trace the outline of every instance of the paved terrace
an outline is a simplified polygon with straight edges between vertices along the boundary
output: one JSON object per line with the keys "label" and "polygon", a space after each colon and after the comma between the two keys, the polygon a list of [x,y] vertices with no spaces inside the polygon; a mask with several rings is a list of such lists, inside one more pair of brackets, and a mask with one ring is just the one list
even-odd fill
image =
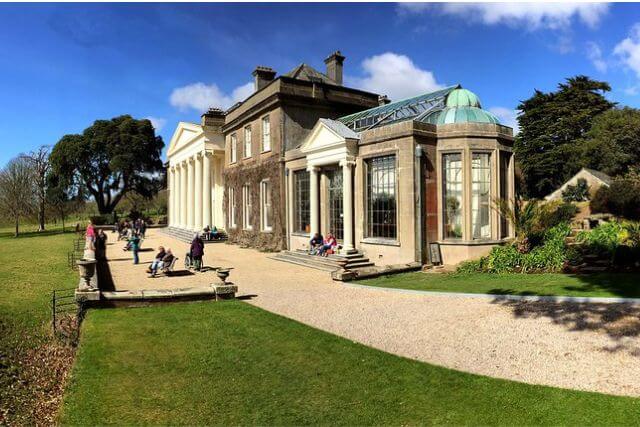
{"label": "paved terrace", "polygon": [[[229,279],[240,287],[238,296],[244,296],[249,303],[312,326],[391,353],[463,371],[524,382],[622,395],[640,396],[640,308],[635,306],[557,302],[526,302],[437,295],[422,295],[381,290],[350,287],[331,280],[328,273],[272,260],[269,254],[222,243],[205,245],[205,266],[235,267]],[[170,289],[206,285],[217,280],[213,272],[180,275],[169,277],[147,278],[145,271],[159,244],[171,248],[180,258],[177,270],[181,270],[188,245],[150,229],[142,247],[155,249],[140,253],[141,265],[133,266],[130,253],[121,251],[122,243],[110,244],[108,248],[112,276],[117,290]]]}

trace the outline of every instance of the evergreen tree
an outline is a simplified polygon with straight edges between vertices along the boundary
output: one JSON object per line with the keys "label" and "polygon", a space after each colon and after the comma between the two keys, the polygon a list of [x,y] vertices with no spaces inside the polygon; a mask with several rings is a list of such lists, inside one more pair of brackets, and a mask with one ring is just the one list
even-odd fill
{"label": "evergreen tree", "polygon": [[575,76],[558,85],[556,92],[545,93],[535,89],[533,97],[521,102],[518,108],[520,112],[518,119],[520,130],[515,142],[514,150],[524,176],[524,192],[528,197],[541,198],[559,187],[580,169],[584,152],[582,148],[584,135],[590,130],[595,117],[616,105],[604,98],[604,93],[611,90],[609,83],[592,80],[586,76]]}

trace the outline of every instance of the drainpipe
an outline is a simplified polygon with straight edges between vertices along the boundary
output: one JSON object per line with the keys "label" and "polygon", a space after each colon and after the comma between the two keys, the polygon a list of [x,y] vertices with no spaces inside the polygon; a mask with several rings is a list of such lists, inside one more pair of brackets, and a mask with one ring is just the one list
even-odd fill
{"label": "drainpipe", "polygon": [[421,174],[422,170],[421,166],[423,151],[422,146],[416,143],[414,154],[414,183],[415,205],[416,210],[415,219],[415,261],[423,263],[423,250],[422,227],[423,223],[422,190],[422,178]]}

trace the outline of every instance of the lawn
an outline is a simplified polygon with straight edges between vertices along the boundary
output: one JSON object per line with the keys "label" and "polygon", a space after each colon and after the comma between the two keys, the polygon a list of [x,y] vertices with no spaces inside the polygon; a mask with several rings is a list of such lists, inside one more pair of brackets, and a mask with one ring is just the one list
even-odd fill
{"label": "lawn", "polygon": [[12,228],[0,229],[0,400],[0,425],[4,416],[9,424],[33,424],[37,421],[46,424],[57,408],[57,403],[61,393],[61,379],[70,365],[73,352],[71,348],[54,340],[50,331],[50,306],[51,290],[61,288],[73,288],[77,283],[77,273],[68,269],[66,254],[72,249],[73,233],[62,234],[58,229],[37,234],[22,227],[27,232],[14,239]]}
{"label": "lawn", "polygon": [[374,278],[355,282],[364,285],[389,288],[429,291],[490,294],[566,296],[593,297],[619,297],[640,298],[640,274],[634,273],[601,273],[589,275],[579,275],[548,273],[544,274],[530,274],[450,273],[434,274],[418,272],[411,272]]}
{"label": "lawn", "polygon": [[463,373],[391,355],[318,330],[265,311],[240,301],[184,303],[143,308],[91,310],[86,318],[76,362],[61,414],[62,424],[100,425],[157,424],[289,425],[294,424],[410,425],[419,424],[521,424],[583,425],[588,424],[636,424],[640,410],[640,400],[530,385]]}

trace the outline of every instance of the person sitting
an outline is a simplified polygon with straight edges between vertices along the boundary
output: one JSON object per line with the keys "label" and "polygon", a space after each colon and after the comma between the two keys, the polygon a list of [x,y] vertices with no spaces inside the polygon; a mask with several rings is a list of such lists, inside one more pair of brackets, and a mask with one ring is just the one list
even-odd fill
{"label": "person sitting", "polygon": [[334,235],[330,232],[327,235],[327,237],[324,241],[323,246],[319,249],[318,254],[318,255],[327,257],[329,254],[333,254],[337,245],[337,241]]}
{"label": "person sitting", "polygon": [[211,240],[211,229],[209,225],[208,225],[203,229],[202,238],[205,240]]}
{"label": "person sitting", "polygon": [[169,267],[173,261],[174,257],[170,248],[167,248],[165,254],[160,260],[156,259],[152,264],[150,268],[150,277],[155,277],[159,269],[164,269]]}
{"label": "person sitting", "polygon": [[204,254],[204,243],[198,232],[194,238],[191,244],[190,250],[190,254],[195,270],[200,271],[202,267],[202,258]]}
{"label": "person sitting", "polygon": [[163,257],[166,255],[165,249],[163,246],[159,246],[158,251],[158,252],[155,257],[149,268],[147,269],[147,273],[151,273],[154,270],[156,270],[161,266]]}
{"label": "person sitting", "polygon": [[313,237],[310,241],[309,252],[314,255],[318,254],[318,251],[322,248],[324,244],[323,237],[320,233],[316,232]]}

